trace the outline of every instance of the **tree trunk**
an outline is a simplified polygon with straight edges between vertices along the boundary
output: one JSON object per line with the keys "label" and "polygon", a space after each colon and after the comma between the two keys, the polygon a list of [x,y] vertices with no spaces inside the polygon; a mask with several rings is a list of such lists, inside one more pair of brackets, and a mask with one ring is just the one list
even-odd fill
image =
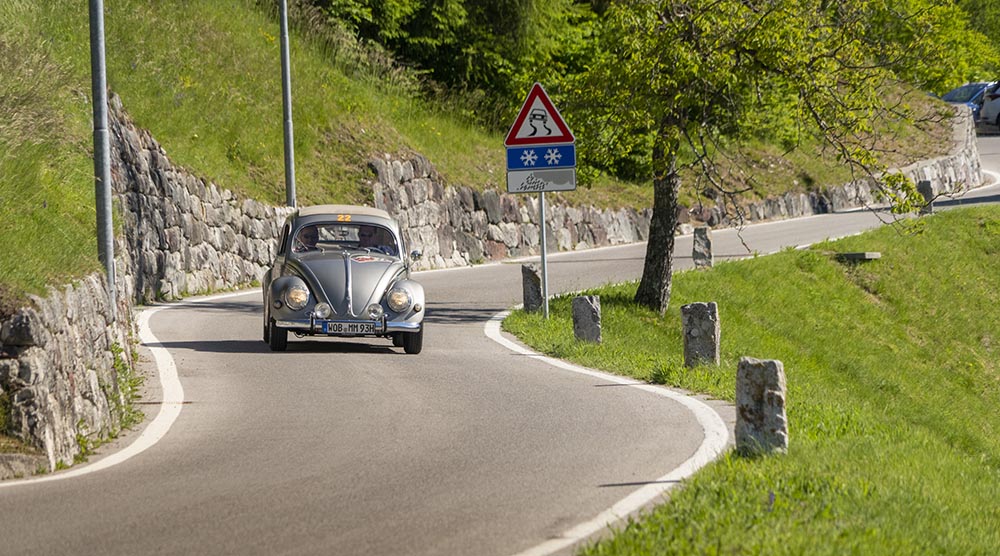
{"label": "tree trunk", "polygon": [[653,147],[654,187],[654,203],[642,276],[634,299],[636,303],[650,308],[662,315],[667,311],[671,294],[673,257],[677,219],[678,195],[680,182],[676,169],[676,141],[670,141],[662,132]]}

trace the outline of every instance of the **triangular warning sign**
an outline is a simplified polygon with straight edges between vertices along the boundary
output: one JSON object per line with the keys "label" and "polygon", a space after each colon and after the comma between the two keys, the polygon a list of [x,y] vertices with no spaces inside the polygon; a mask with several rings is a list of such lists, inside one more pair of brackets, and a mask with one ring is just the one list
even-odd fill
{"label": "triangular warning sign", "polygon": [[575,142],[575,138],[563,119],[542,87],[539,83],[535,83],[531,89],[504,141],[504,145],[510,147],[515,146],[561,144],[571,143]]}

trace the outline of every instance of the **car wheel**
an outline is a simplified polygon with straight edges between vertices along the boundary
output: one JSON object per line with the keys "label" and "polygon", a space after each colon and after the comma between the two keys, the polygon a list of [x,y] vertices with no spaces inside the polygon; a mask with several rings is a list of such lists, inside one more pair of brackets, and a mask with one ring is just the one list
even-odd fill
{"label": "car wheel", "polygon": [[269,320],[269,346],[272,351],[285,351],[287,347],[288,330],[274,326],[273,320]]}
{"label": "car wheel", "polygon": [[392,342],[394,347],[403,347],[404,338],[405,334],[403,333],[396,333],[392,335]]}
{"label": "car wheel", "polygon": [[422,326],[419,332],[413,333],[405,333],[401,334],[403,338],[402,341],[404,352],[408,354],[419,354],[422,349],[422,343],[424,330]]}

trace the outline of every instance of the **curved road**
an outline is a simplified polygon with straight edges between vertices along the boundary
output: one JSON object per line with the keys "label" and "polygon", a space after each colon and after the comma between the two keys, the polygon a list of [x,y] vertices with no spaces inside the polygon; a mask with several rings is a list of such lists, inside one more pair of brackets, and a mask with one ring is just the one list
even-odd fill
{"label": "curved road", "polygon": [[[83,474],[63,480],[13,482],[0,485],[4,554],[189,554],[503,554],[563,552],[581,534],[578,528],[643,487],[658,486],[703,446],[706,430],[686,405],[613,379],[566,370],[504,347],[483,334],[485,322],[520,300],[520,267],[516,263],[417,273],[428,293],[428,326],[423,354],[409,357],[386,342],[292,340],[287,353],[271,353],[260,339],[260,294],[255,291],[169,307],[149,316],[150,328],[174,360],[186,401],[169,431],[147,450],[110,468],[88,473],[138,436],[138,431],[107,447],[89,464],[70,471]],[[880,224],[875,214],[861,211],[756,225],[744,229],[713,232],[716,257],[746,257],[747,248],[762,253],[854,233]],[[641,272],[644,244],[554,255],[549,259],[550,291],[559,293],[634,278]],[[979,139],[984,168],[1000,169],[1000,137]],[[678,240],[677,268],[690,267],[691,237]],[[997,200],[1000,188],[988,187],[966,196]],[[162,399],[151,378],[147,400]],[[731,425],[733,410],[713,403]],[[160,406],[148,401],[146,414],[155,415]]]}

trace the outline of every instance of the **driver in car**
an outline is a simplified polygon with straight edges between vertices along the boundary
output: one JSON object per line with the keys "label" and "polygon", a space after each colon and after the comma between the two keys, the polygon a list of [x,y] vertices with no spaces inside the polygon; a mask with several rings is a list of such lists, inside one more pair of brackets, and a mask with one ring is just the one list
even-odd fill
{"label": "driver in car", "polygon": [[388,255],[396,256],[396,250],[392,241],[385,241],[385,233],[381,230],[373,226],[365,225],[360,225],[358,231],[359,243],[359,247],[366,249],[377,250]]}

